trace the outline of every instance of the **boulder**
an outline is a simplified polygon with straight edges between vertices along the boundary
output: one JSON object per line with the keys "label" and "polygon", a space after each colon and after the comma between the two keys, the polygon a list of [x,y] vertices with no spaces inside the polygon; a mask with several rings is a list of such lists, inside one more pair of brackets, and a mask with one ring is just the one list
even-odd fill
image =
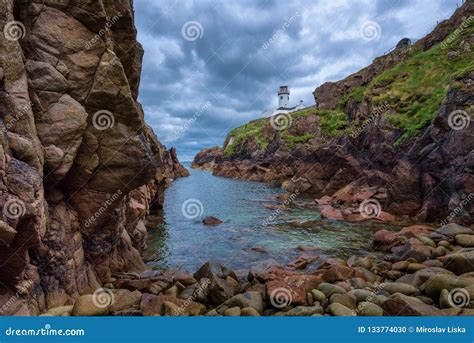
{"label": "boulder", "polygon": [[324,282],[325,283],[321,283],[317,288],[317,290],[321,292],[327,297],[329,297],[334,294],[343,294],[348,292],[343,288],[339,286]]}
{"label": "boulder", "polygon": [[224,279],[230,276],[237,280],[236,274],[230,269],[226,267],[220,263],[216,261],[209,261],[204,264],[194,275],[195,279],[199,280],[202,278],[212,279],[214,277],[221,278],[219,279]]}
{"label": "boulder", "polygon": [[455,223],[450,223],[448,224],[443,226],[439,228],[432,233],[430,237],[431,238],[436,241],[445,240],[452,242],[453,240],[456,235],[462,234],[466,234],[470,235],[474,234],[474,232],[469,228],[459,225]]}
{"label": "boulder", "polygon": [[379,306],[378,305],[371,302],[362,302],[358,305],[357,309],[357,313],[361,316],[383,316],[383,309]]}
{"label": "boulder", "polygon": [[137,290],[135,291],[131,291],[124,289],[115,289],[110,291],[114,294],[114,301],[110,307],[110,311],[113,312],[120,311],[125,309],[134,308],[139,308],[142,296],[141,292]]}
{"label": "boulder", "polygon": [[355,316],[357,315],[355,311],[339,303],[335,302],[329,305],[326,311],[332,315],[335,316]]}
{"label": "boulder", "polygon": [[325,282],[332,283],[338,281],[344,281],[350,279],[354,276],[354,270],[350,268],[345,266],[337,265],[325,271],[323,275],[322,276],[322,280]]}
{"label": "boulder", "polygon": [[76,299],[72,312],[72,316],[104,316],[109,315],[110,305],[105,306],[101,306],[95,299],[93,295],[83,295]]}
{"label": "boulder", "polygon": [[455,243],[463,247],[474,247],[474,235],[466,234],[459,234],[455,236]]}
{"label": "boulder", "polygon": [[224,222],[213,216],[209,216],[205,218],[204,217],[203,221],[202,221],[204,225],[212,226],[216,226],[221,224]]}
{"label": "boulder", "polygon": [[236,306],[234,307],[232,307],[225,310],[223,314],[225,316],[241,316],[241,311],[240,307]]}
{"label": "boulder", "polygon": [[318,305],[315,306],[298,306],[294,308],[293,308],[285,313],[286,316],[311,316],[317,314],[323,315],[324,311],[322,307]]}
{"label": "boulder", "polygon": [[387,292],[391,294],[398,293],[411,296],[413,295],[417,295],[420,293],[417,287],[404,283],[394,282],[386,282],[382,284],[381,283],[380,288]]}
{"label": "boulder", "polygon": [[256,317],[260,316],[259,312],[253,308],[249,307],[245,307],[247,308],[242,308],[241,312],[241,316],[245,316]]}
{"label": "boulder", "polygon": [[390,297],[383,303],[382,307],[384,311],[384,315],[389,316],[442,316],[443,312],[435,307],[426,304],[422,301],[414,297],[413,297],[398,293],[396,293]]}
{"label": "boulder", "polygon": [[456,288],[462,288],[466,287],[470,285],[474,285],[474,277],[462,277],[453,275],[443,274],[438,274],[433,276],[427,280],[424,286],[426,294],[434,300],[438,300],[440,294],[443,289],[445,289],[449,291]]}
{"label": "boulder", "polygon": [[236,295],[231,298],[222,304],[228,308],[234,307],[236,306],[242,309],[250,307],[257,311],[260,315],[263,311],[263,300],[262,296],[259,292],[251,291],[253,292],[248,292],[241,294]]}
{"label": "boulder", "polygon": [[357,300],[357,299],[354,295],[346,293],[347,294],[334,294],[330,296],[330,303],[332,303],[336,302],[341,304],[347,307],[347,308],[354,309],[356,308]]}
{"label": "boulder", "polygon": [[474,271],[474,249],[464,249],[457,252],[449,254],[441,258],[443,263],[444,268],[451,271],[457,275],[472,272]]}
{"label": "boulder", "polygon": [[185,300],[179,299],[169,295],[156,295],[144,293],[141,301],[140,307],[142,311],[144,316],[162,315],[164,312],[164,303],[167,302],[172,303],[178,307],[176,315],[184,315],[195,316],[202,315],[206,313],[206,309],[204,305],[189,300]]}
{"label": "boulder", "polygon": [[270,280],[266,282],[266,289],[267,297],[270,299],[280,292],[281,290],[285,290],[293,305],[303,305],[307,304],[307,299],[306,294],[319,285],[322,281],[321,276],[308,274],[283,274],[281,275],[277,275]]}
{"label": "boulder", "polygon": [[330,205],[323,205],[320,208],[321,219],[338,220],[343,220],[343,215],[341,211],[335,208]]}
{"label": "boulder", "polygon": [[221,279],[217,277],[213,277],[211,282],[209,286],[209,289],[207,297],[209,303],[215,305],[219,305],[224,302],[230,298],[234,295],[234,290],[235,286],[229,282],[225,280]]}
{"label": "boulder", "polygon": [[348,294],[352,295],[356,298],[357,302],[357,303],[364,302],[368,299],[371,298],[373,298],[375,295],[376,294],[372,291],[371,291],[364,289],[355,289],[349,291]]}
{"label": "boulder", "polygon": [[392,248],[392,251],[395,257],[400,260],[406,260],[412,258],[419,262],[423,262],[431,257],[434,249],[432,247],[425,245],[419,240],[414,238],[410,238],[404,245]]}

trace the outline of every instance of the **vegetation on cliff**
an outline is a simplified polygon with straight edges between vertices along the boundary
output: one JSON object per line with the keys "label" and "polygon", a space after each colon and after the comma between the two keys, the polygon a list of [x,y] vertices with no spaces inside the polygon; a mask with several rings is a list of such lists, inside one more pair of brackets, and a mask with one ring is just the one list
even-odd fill
{"label": "vegetation on cliff", "polygon": [[[309,108],[289,114],[293,123],[311,115],[316,115],[319,129],[315,132],[293,132],[289,126],[279,132],[279,137],[284,145],[291,149],[298,144],[306,143],[314,138],[325,139],[351,133],[351,129],[361,126],[359,117],[349,121],[349,108],[365,103],[374,108],[382,106],[388,109],[387,118],[393,129],[402,131],[393,146],[397,146],[404,140],[419,134],[421,130],[431,123],[450,89],[463,86],[459,79],[467,76],[474,68],[474,45],[465,43],[474,32],[474,20],[470,15],[458,29],[445,38],[442,42],[425,51],[422,44],[416,44],[408,48],[400,62],[377,75],[367,84],[350,88],[338,99],[336,109]],[[228,136],[228,143],[225,148],[224,157],[237,157],[245,145],[252,143],[256,144],[255,148],[265,150],[275,138],[267,117],[250,122],[232,130]]]}

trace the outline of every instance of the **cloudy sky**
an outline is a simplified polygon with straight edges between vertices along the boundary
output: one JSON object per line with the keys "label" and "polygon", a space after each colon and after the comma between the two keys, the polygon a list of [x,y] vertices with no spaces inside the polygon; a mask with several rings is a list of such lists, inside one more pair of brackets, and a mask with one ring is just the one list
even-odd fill
{"label": "cloudy sky", "polygon": [[313,90],[326,81],[337,81],[369,64],[374,58],[387,52],[403,37],[420,38],[432,30],[438,21],[448,18],[462,0],[200,0],[134,0],[139,41],[145,50],[140,93],[140,100],[144,107],[147,122],[152,126],[161,141],[168,147],[175,146],[182,161],[189,161],[203,148],[222,144],[229,130],[253,119],[261,117],[263,111],[277,107],[277,90],[280,85],[288,85],[291,89],[290,102],[295,105],[302,99],[306,105],[314,105]]}

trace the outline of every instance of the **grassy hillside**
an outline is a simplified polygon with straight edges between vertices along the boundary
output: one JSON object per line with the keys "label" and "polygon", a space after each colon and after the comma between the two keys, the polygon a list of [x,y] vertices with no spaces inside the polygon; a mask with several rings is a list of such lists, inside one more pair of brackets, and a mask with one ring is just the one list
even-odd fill
{"label": "grassy hillside", "polygon": [[[422,51],[421,47],[416,45],[410,48],[409,58],[377,76],[366,85],[352,89],[341,98],[338,103],[338,109],[332,111],[313,108],[291,113],[293,124],[301,118],[314,114],[318,116],[321,135],[331,137],[346,134],[350,132],[348,117],[343,111],[348,103],[360,103],[366,100],[371,100],[374,108],[383,104],[391,109],[388,119],[392,126],[404,132],[396,144],[415,135],[435,118],[437,112],[450,87],[462,87],[462,83],[455,81],[474,71],[474,48],[472,44],[460,45],[464,38],[474,33],[474,20],[471,16],[460,28],[447,37],[443,43],[437,45],[426,51]],[[268,118],[262,118],[248,123],[231,131],[228,135],[234,137],[233,144],[228,145],[225,151],[225,156],[231,156],[239,150],[247,139],[252,137],[261,149],[266,149],[273,136],[266,136],[264,128],[270,125]],[[309,133],[296,136],[287,129],[280,132],[283,143],[287,144],[290,148],[297,144],[309,141],[315,136]],[[351,123],[352,129],[360,123]]]}

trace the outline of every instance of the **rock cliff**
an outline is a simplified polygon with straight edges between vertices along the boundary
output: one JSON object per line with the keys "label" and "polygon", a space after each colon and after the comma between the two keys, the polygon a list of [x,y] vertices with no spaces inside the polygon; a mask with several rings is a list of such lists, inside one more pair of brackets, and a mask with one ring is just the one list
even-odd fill
{"label": "rock cliff", "polygon": [[67,0],[63,1],[41,0],[18,1],[4,0],[0,2],[0,26],[3,30],[0,46],[0,288],[0,314],[37,314],[47,309],[69,304],[80,295],[93,293],[100,286],[113,280],[114,272],[143,271],[145,267],[140,254],[145,245],[146,233],[144,221],[149,211],[162,206],[164,189],[171,179],[187,175],[187,171],[179,164],[174,150],[166,150],[145,122],[142,107],[137,101],[143,51],[136,39],[133,8],[130,0]]}
{"label": "rock cliff", "polygon": [[[428,35],[411,46],[401,47],[374,60],[371,65],[339,82],[325,83],[314,91],[317,106],[293,113],[253,121],[231,131],[224,144],[224,151],[214,161],[213,174],[218,175],[280,184],[289,191],[309,192],[318,197],[329,196],[322,203],[338,206],[355,204],[375,194],[383,210],[399,216],[409,216],[421,221],[454,221],[472,225],[474,217],[473,137],[472,122],[474,107],[473,83],[474,77],[474,4],[466,1],[450,19],[442,22]],[[195,164],[207,157],[201,153],[197,156]]]}

